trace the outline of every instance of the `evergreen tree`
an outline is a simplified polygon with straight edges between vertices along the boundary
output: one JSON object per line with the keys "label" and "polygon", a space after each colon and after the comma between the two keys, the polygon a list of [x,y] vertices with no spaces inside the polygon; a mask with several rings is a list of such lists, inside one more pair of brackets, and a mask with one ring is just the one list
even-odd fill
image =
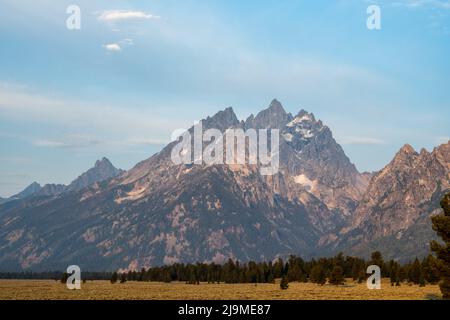
{"label": "evergreen tree", "polygon": [[431,254],[422,260],[422,269],[424,274],[425,280],[429,283],[434,284],[438,283],[440,279],[439,270],[439,265],[438,260]]}
{"label": "evergreen tree", "polygon": [[117,282],[118,280],[118,276],[117,272],[114,272],[111,277],[110,282],[113,284]]}
{"label": "evergreen tree", "polygon": [[367,279],[367,275],[365,267],[365,265],[363,265],[359,272],[358,281],[358,283],[362,283]]}
{"label": "evergreen tree", "polygon": [[127,275],[126,273],[122,273],[120,276],[120,283],[125,283],[127,280]]}
{"label": "evergreen tree", "polygon": [[332,271],[330,275],[330,279],[329,280],[330,284],[338,285],[346,283],[345,282],[345,280],[343,271],[342,267],[338,266],[335,266]]}
{"label": "evergreen tree", "polygon": [[444,299],[450,299],[450,193],[447,193],[441,201],[441,206],[444,212],[443,214],[437,215],[432,217],[432,226],[434,231],[436,231],[438,236],[441,237],[444,243],[442,244],[435,241],[431,241],[431,248],[436,254],[440,262],[439,267],[441,278],[440,288]]}
{"label": "evergreen tree", "polygon": [[171,278],[170,272],[168,271],[167,271],[163,273],[162,277],[162,281],[166,283],[170,283],[172,279]]}
{"label": "evergreen tree", "polygon": [[289,285],[288,279],[287,276],[283,276],[280,282],[280,287],[283,291],[284,290],[288,289]]}
{"label": "evergreen tree", "polygon": [[415,284],[419,284],[420,283],[420,279],[422,275],[421,265],[418,259],[416,258],[414,261],[414,262],[410,267],[408,274],[408,280],[413,283]]}
{"label": "evergreen tree", "polygon": [[139,281],[146,281],[148,277],[147,278],[147,273],[145,269],[146,268],[142,268],[139,276]]}
{"label": "evergreen tree", "polygon": [[275,278],[279,278],[282,277],[284,270],[284,264],[282,259],[280,258],[274,263],[273,270],[274,276]]}
{"label": "evergreen tree", "polygon": [[320,285],[324,285],[326,282],[326,273],[322,266],[320,264],[316,264],[311,270],[310,278],[311,282],[316,283]]}
{"label": "evergreen tree", "polygon": [[289,265],[287,275],[288,279],[290,282],[295,281],[301,281],[303,278],[303,272],[302,267],[303,269],[303,263],[304,263],[302,259],[291,255],[287,265]]}
{"label": "evergreen tree", "polygon": [[391,270],[390,275],[390,280],[391,286],[394,286],[395,282],[396,284],[397,278],[397,273],[395,271]]}
{"label": "evergreen tree", "polygon": [[274,277],[272,273],[269,273],[268,277],[267,278],[267,283],[274,283]]}
{"label": "evergreen tree", "polygon": [[342,252],[339,252],[333,259],[333,266],[340,266],[344,272],[345,261],[344,260],[344,256]]}
{"label": "evergreen tree", "polygon": [[376,265],[381,268],[381,273],[382,275],[386,275],[386,270],[384,262],[382,255],[380,251],[376,251],[371,254],[371,260],[369,261],[369,265]]}
{"label": "evergreen tree", "polygon": [[399,278],[399,281],[402,282],[406,280],[407,280],[408,276],[408,267],[406,266],[401,266],[400,265],[398,274]]}
{"label": "evergreen tree", "polygon": [[358,262],[354,262],[352,266],[351,274],[352,276],[353,281],[357,281],[359,277],[360,271],[360,266]]}
{"label": "evergreen tree", "polygon": [[419,278],[419,282],[418,282],[420,287],[425,287],[425,279],[423,273],[421,273]]}
{"label": "evergreen tree", "polygon": [[398,263],[392,260],[391,259],[389,266],[389,271],[390,281],[392,286],[397,285],[395,286],[399,285],[400,279],[399,272],[400,274],[400,267]]}
{"label": "evergreen tree", "polygon": [[60,280],[62,282],[60,283],[66,284],[68,279],[69,275],[68,273],[64,272]]}

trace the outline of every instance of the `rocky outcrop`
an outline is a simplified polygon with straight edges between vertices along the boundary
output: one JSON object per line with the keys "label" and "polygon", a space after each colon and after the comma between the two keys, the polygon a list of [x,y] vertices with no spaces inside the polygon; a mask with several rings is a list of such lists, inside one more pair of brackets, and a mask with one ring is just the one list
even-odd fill
{"label": "rocky outcrop", "polygon": [[387,257],[401,259],[408,259],[416,255],[422,256],[429,252],[428,243],[435,235],[431,228],[430,215],[440,212],[439,201],[446,192],[450,191],[450,142],[440,146],[429,152],[423,149],[418,153],[410,145],[406,145],[401,148],[389,164],[373,176],[365,193],[354,213],[350,226],[342,230],[338,237],[346,250],[361,255],[366,255],[375,249],[384,252]]}

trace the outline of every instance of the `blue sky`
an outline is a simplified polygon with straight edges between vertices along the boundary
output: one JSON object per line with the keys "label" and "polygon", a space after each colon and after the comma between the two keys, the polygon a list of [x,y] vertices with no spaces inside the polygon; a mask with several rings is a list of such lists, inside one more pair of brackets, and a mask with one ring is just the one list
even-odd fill
{"label": "blue sky", "polygon": [[[162,0],[136,1],[30,1],[0,0],[0,196],[10,196],[34,181],[45,183],[68,183],[100,158],[106,155],[116,166],[127,169],[156,152],[169,140],[173,129],[189,127],[195,121],[231,105],[241,120],[266,107],[274,97],[280,100],[287,111],[295,114],[302,108],[312,112],[332,129],[334,136],[360,171],[381,169],[404,143],[409,143],[417,149],[424,147],[429,150],[450,139],[450,1],[428,0],[365,1],[233,0],[196,1]],[[367,8],[372,3],[381,7],[381,30],[366,29]],[[67,8],[72,3],[81,8],[81,30],[66,29]]]}

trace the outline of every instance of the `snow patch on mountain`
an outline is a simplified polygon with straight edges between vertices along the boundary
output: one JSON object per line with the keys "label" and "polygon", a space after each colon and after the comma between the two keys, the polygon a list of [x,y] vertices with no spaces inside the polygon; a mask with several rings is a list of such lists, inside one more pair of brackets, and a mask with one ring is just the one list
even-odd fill
{"label": "snow patch on mountain", "polygon": [[133,190],[127,193],[127,196],[118,198],[114,200],[115,202],[119,204],[123,202],[124,201],[131,201],[136,200],[144,196],[145,194],[146,189],[147,188],[143,187],[136,190]]}
{"label": "snow patch on mountain", "polygon": [[288,127],[292,127],[299,123],[306,121],[311,121],[312,119],[310,115],[308,114],[304,114],[306,115],[300,116],[295,117],[292,121],[287,124]]}
{"label": "snow patch on mountain", "polygon": [[314,181],[310,179],[305,175],[303,174],[301,174],[297,176],[293,176],[295,183],[300,184],[310,190],[313,190],[317,184],[317,182],[315,179]]}

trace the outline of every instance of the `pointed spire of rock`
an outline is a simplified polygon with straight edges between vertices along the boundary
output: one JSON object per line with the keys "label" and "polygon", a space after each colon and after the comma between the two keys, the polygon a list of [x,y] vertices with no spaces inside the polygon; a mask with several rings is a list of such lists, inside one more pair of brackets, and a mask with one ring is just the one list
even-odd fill
{"label": "pointed spire of rock", "polygon": [[264,129],[269,128],[276,129],[280,129],[283,127],[291,120],[292,116],[286,112],[281,104],[278,100],[274,99],[270,104],[268,108],[258,113],[251,123],[251,127],[259,129]]}
{"label": "pointed spire of rock", "polygon": [[215,128],[223,131],[231,127],[237,126],[239,124],[239,120],[234,112],[232,107],[227,107],[227,108],[218,112],[211,117],[207,117],[203,122],[203,131],[211,128]]}
{"label": "pointed spire of rock", "polygon": [[412,154],[417,153],[414,149],[410,144],[405,144],[399,151],[399,152],[408,154]]}

